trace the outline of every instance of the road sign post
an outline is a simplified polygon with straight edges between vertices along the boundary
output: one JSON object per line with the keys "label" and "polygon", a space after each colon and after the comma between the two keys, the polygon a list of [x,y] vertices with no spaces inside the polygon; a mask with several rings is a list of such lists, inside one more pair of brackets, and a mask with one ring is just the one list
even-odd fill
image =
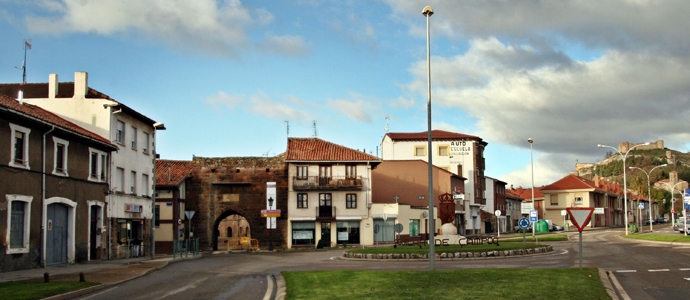
{"label": "road sign post", "polygon": [[566,208],[567,213],[570,215],[571,220],[578,230],[579,232],[579,237],[580,243],[579,248],[580,264],[580,270],[582,270],[582,232],[584,228],[589,222],[592,215],[594,211],[594,208]]}
{"label": "road sign post", "polygon": [[534,223],[532,229],[533,237],[533,241],[536,237],[536,223],[538,220],[538,211],[536,210],[531,210],[529,216],[530,214],[530,222]]}
{"label": "road sign post", "polygon": [[690,205],[690,189],[685,189],[684,198],[683,212],[684,222],[684,235],[688,236],[687,235],[687,217],[686,210],[688,210]]}
{"label": "road sign post", "polygon": [[526,237],[526,232],[524,229],[528,229],[530,225],[530,222],[528,218],[524,218],[524,217],[520,219],[519,218],[518,225],[520,229],[523,229],[523,248],[526,246],[526,241],[525,243]]}
{"label": "road sign post", "polygon": [[498,237],[500,237],[500,221],[501,211],[499,210],[495,210],[496,221],[497,231]]}

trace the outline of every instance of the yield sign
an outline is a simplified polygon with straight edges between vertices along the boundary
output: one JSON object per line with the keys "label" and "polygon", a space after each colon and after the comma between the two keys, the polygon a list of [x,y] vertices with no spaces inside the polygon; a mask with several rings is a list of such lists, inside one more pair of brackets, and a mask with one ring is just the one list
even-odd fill
{"label": "yield sign", "polygon": [[569,214],[572,222],[577,227],[580,232],[582,232],[584,228],[588,223],[594,211],[594,208],[566,208],[567,213]]}

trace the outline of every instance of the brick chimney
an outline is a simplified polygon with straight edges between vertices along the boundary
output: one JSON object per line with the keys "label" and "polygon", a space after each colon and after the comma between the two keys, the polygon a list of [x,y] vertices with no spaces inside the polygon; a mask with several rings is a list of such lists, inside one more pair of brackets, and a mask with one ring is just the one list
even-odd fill
{"label": "brick chimney", "polygon": [[49,91],[48,98],[53,99],[58,95],[58,75],[56,74],[50,74],[49,77]]}
{"label": "brick chimney", "polygon": [[596,175],[595,175],[593,180],[595,184],[595,187],[598,188],[600,187],[600,183],[599,176],[598,174]]}
{"label": "brick chimney", "polygon": [[87,72],[75,72],[74,91],[74,97],[77,98],[85,98],[86,95],[88,91],[88,76]]}
{"label": "brick chimney", "polygon": [[457,175],[459,176],[463,176],[462,169],[462,165],[460,164],[458,164],[457,169]]}

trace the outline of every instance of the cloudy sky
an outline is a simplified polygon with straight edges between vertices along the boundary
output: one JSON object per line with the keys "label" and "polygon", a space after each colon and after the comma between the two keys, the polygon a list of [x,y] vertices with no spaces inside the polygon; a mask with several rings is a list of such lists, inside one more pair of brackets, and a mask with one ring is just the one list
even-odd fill
{"label": "cloudy sky", "polygon": [[574,169],[575,163],[601,161],[606,151],[595,145],[664,140],[668,148],[686,152],[690,149],[688,123],[690,104],[690,1],[613,0],[609,1],[342,1],[133,0],[0,0],[0,83],[20,82],[24,39],[32,39],[26,65],[28,82],[47,82],[49,73],[58,73],[60,81],[74,81],[74,71],[89,72],[89,86],[165,124],[168,130],[159,134],[157,148],[163,159],[190,159],[194,156],[260,156],[284,153],[289,123],[289,137],[317,137],[376,155],[387,124],[392,132],[426,132],[426,20],[420,12],[428,4],[436,11],[431,18],[432,128],[481,136],[487,143],[486,174],[515,185],[530,186],[530,151],[527,138],[534,138],[535,184],[549,184]]}

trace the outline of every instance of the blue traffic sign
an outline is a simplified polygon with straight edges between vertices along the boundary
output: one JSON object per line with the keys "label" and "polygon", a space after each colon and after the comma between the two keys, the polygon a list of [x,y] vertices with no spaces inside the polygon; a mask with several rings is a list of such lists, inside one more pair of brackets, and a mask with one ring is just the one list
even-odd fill
{"label": "blue traffic sign", "polygon": [[521,229],[526,229],[530,228],[530,222],[528,218],[524,218],[524,217],[520,219],[519,218],[518,224]]}
{"label": "blue traffic sign", "polygon": [[538,211],[536,210],[531,210],[529,216],[530,214],[529,221],[532,222],[537,222],[538,220]]}
{"label": "blue traffic sign", "polygon": [[639,206],[638,208],[640,209],[644,209],[644,203],[639,203],[638,207]]}

